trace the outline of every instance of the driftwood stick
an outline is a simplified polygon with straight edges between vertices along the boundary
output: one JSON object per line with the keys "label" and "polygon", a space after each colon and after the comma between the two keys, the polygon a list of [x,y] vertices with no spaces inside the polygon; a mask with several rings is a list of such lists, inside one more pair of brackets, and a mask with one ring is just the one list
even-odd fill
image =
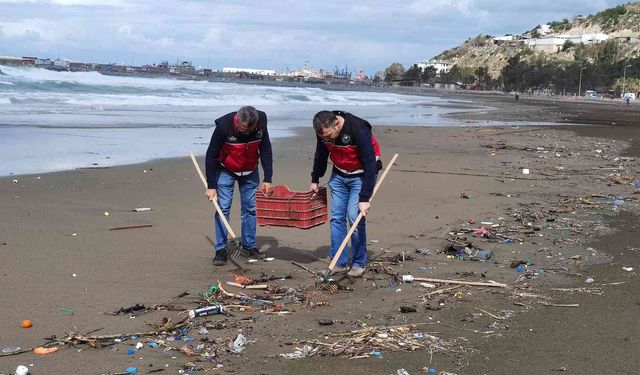
{"label": "driftwood stick", "polygon": [[152,224],[144,224],[142,225],[137,225],[118,227],[111,228],[109,229],[110,231],[121,230],[134,229],[143,228],[152,227]]}
{"label": "driftwood stick", "polygon": [[556,307],[573,307],[578,308],[579,306],[579,304],[558,304],[546,303],[542,303],[543,306]]}
{"label": "driftwood stick", "polygon": [[449,284],[466,285],[474,286],[489,287],[493,287],[508,288],[507,284],[498,283],[478,282],[474,282],[454,280],[439,279],[431,278],[424,278],[414,277],[413,280],[416,281],[432,282]]}
{"label": "driftwood stick", "polygon": [[316,276],[321,276],[321,273],[316,272],[301,264],[295,261],[291,261],[291,263],[304,270],[310,273],[311,273]]}
{"label": "driftwood stick", "polygon": [[244,285],[239,283],[233,282],[226,282],[226,284],[232,286],[244,289],[267,289],[269,285],[265,284],[249,285]]}

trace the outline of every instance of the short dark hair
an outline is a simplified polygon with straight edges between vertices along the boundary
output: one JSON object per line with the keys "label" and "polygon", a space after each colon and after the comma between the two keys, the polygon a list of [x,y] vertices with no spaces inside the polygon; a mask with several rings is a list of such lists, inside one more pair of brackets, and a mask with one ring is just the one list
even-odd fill
{"label": "short dark hair", "polygon": [[255,126],[258,122],[259,116],[258,111],[254,107],[250,106],[243,106],[238,110],[237,114],[237,118],[238,122],[251,126]]}
{"label": "short dark hair", "polygon": [[317,113],[316,114],[313,119],[313,126],[317,134],[323,133],[324,129],[330,128],[334,126],[336,122],[337,118],[335,114],[330,111],[324,110]]}

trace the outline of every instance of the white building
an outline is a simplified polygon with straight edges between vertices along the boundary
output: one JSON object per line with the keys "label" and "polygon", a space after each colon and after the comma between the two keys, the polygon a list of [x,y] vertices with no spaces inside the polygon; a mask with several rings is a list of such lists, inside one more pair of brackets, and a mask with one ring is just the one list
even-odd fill
{"label": "white building", "polygon": [[426,61],[422,62],[418,62],[416,65],[422,69],[432,66],[436,68],[436,73],[438,76],[443,73],[447,73],[450,71],[454,64],[451,62],[443,60],[437,60],[433,59]]}
{"label": "white building", "polygon": [[276,72],[274,70],[262,69],[240,68],[232,67],[223,67],[223,73],[243,73],[259,75],[276,75]]}
{"label": "white building", "polygon": [[565,43],[568,41],[577,44],[594,44],[603,42],[608,40],[608,35],[601,33],[591,33],[593,34],[570,35],[563,35],[551,36],[543,38],[534,38],[525,40],[525,44],[534,50],[549,53],[554,53],[560,51]]}
{"label": "white building", "polygon": [[55,60],[53,63],[54,66],[62,68],[69,68],[70,64],[70,62],[65,60]]}

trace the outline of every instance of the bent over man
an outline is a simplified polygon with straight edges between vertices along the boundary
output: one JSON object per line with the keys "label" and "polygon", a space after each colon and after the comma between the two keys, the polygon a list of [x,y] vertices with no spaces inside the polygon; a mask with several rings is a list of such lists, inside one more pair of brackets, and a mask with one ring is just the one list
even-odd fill
{"label": "bent over man", "polygon": [[[379,161],[380,149],[376,139],[373,135],[371,125],[366,121],[349,113],[338,111],[320,111],[313,117],[313,125],[317,138],[317,142],[311,178],[311,190],[317,192],[319,187],[319,179],[325,175],[329,157],[334,164],[328,184],[331,194],[331,216],[330,225],[331,239],[330,256],[334,256],[347,233],[347,220],[350,226],[355,220],[360,211],[365,217],[370,207],[369,202],[381,164]],[[348,275],[359,278],[364,272],[367,262],[367,252],[366,223],[363,217],[353,234],[351,240],[351,264],[349,264],[349,254],[344,250],[337,262],[336,271],[343,272],[350,266]]]}
{"label": "bent over man", "polygon": [[[205,193],[209,200],[217,199],[220,207],[228,221],[233,196],[234,186],[237,181],[239,187],[241,203],[241,240],[243,248],[248,252],[250,257],[260,258],[261,254],[256,247],[256,191],[260,182],[260,178],[257,166],[261,163],[264,174],[264,178],[260,190],[268,194],[272,189],[272,150],[267,128],[267,117],[265,113],[257,110],[251,106],[243,106],[238,111],[229,113],[215,120],[216,125],[206,155],[206,171],[208,188]],[[227,258],[227,230],[216,212],[215,219],[215,227],[216,237],[213,264],[217,266],[225,265]]]}

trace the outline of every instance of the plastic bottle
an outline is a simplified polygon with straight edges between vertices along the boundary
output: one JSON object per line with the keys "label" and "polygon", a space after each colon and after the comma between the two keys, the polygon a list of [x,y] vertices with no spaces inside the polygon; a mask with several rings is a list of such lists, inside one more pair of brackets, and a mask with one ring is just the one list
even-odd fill
{"label": "plastic bottle", "polygon": [[223,314],[225,313],[222,305],[212,305],[214,306],[210,306],[197,309],[189,311],[189,317],[192,318],[205,316],[210,315]]}
{"label": "plastic bottle", "polygon": [[402,277],[402,281],[406,283],[410,283],[414,281],[414,277],[411,275],[403,275]]}

